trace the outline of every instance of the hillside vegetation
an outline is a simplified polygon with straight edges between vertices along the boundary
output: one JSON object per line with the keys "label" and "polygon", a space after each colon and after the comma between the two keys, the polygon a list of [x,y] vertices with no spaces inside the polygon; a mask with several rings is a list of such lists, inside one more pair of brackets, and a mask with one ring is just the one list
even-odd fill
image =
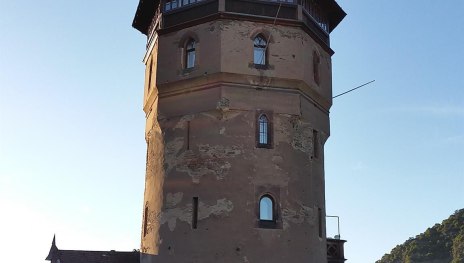
{"label": "hillside vegetation", "polygon": [[386,254],[379,260],[375,263],[464,263],[464,209],[457,210],[457,211],[447,219],[440,224],[437,224],[432,227],[427,229],[424,233],[418,235],[414,238],[411,238],[404,243],[395,247],[389,254]]}

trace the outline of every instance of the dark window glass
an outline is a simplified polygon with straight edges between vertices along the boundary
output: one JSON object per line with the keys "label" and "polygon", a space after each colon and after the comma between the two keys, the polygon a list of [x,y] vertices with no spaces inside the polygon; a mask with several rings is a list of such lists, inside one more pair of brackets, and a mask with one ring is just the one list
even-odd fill
{"label": "dark window glass", "polygon": [[152,72],[153,60],[154,59],[150,60],[149,72],[148,75],[149,73],[148,82],[148,91],[150,91],[151,87]]}
{"label": "dark window glass", "polygon": [[318,208],[318,227],[319,237],[322,238],[323,231],[322,226],[322,209],[320,208]]}
{"label": "dark window glass", "polygon": [[192,227],[193,229],[197,229],[198,215],[198,197],[193,197],[193,202],[192,221]]}
{"label": "dark window glass", "polygon": [[313,130],[313,154],[314,158],[319,158],[319,136],[317,130]]}
{"label": "dark window glass", "polygon": [[148,226],[148,208],[146,205],[144,213],[144,221],[143,228],[144,236],[148,235],[147,234]]}
{"label": "dark window glass", "polygon": [[320,59],[319,55],[315,52],[313,52],[313,74],[314,80],[319,86],[320,82],[319,69]]}

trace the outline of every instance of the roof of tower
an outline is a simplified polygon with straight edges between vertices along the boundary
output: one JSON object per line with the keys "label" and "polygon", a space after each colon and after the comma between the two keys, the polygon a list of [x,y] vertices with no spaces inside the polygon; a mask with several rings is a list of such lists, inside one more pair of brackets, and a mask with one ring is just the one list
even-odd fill
{"label": "roof of tower", "polygon": [[46,261],[47,260],[51,261],[59,250],[58,249],[55,242],[55,234],[52,241],[52,245],[49,252],[48,256],[46,257]]}
{"label": "roof of tower", "polygon": [[[148,29],[159,5],[161,0],[139,0],[137,8],[133,21],[132,26],[138,30],[142,33],[146,35],[148,34]],[[315,0],[321,6],[322,6],[327,13],[330,27],[329,30],[330,32],[337,27],[340,22],[342,21],[346,14],[343,10],[338,4],[335,0]]]}
{"label": "roof of tower", "polygon": [[148,29],[153,18],[155,14],[155,11],[160,1],[158,0],[139,0],[139,2],[137,8],[136,13],[133,20],[132,26],[144,34],[147,34]]}

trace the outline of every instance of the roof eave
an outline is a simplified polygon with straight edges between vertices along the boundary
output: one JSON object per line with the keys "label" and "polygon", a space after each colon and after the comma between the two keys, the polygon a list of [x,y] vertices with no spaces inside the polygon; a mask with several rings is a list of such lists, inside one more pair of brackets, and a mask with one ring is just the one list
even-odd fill
{"label": "roof eave", "polygon": [[133,27],[142,33],[146,35],[147,35],[150,24],[155,14],[155,10],[156,8],[159,4],[160,0],[139,0],[139,1],[135,15],[132,23],[132,27]]}
{"label": "roof eave", "polygon": [[329,14],[329,29],[330,27],[329,33],[333,31],[344,18],[347,14],[345,12],[336,1],[332,0],[333,1],[329,1],[329,9],[327,10],[330,10],[328,16]]}

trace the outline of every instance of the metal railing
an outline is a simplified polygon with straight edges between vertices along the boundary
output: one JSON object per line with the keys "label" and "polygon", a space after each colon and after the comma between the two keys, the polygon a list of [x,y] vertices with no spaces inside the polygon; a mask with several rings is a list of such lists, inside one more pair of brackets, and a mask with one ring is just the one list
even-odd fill
{"label": "metal railing", "polygon": [[329,33],[329,26],[327,17],[322,11],[322,10],[316,2],[315,0],[299,0],[300,2],[299,4],[302,6],[305,11],[309,14],[311,18],[315,20],[315,21],[325,32]]}
{"label": "metal railing", "polygon": [[[322,9],[316,0],[259,0],[255,2],[266,2],[283,3],[288,4],[301,5],[303,10],[309,18],[313,20],[324,32],[329,33],[329,25],[327,16],[322,10]],[[206,1],[207,0],[163,0],[162,5],[163,12],[169,12],[183,7],[190,6]]]}
{"label": "metal railing", "polygon": [[164,1],[164,11],[169,11],[173,10],[186,6],[196,4],[196,3],[204,1],[205,0],[166,0],[168,1]]}

